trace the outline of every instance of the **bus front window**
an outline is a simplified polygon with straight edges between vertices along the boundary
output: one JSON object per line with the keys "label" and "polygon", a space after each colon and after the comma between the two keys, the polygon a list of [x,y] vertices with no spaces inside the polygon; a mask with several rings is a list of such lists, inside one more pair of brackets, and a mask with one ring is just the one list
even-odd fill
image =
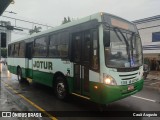
{"label": "bus front window", "polygon": [[[123,32],[119,29],[118,28],[114,29],[113,27],[113,30],[108,31],[110,33],[108,38],[104,37],[104,38],[104,43],[106,43],[105,41],[110,41],[110,45],[108,46],[107,46],[104,44],[105,50],[105,57],[106,65],[109,67],[121,68],[128,67],[134,67],[142,65],[142,55],[141,42],[139,37],[138,37],[134,34],[131,33],[133,32]],[[106,32],[106,31],[104,31],[104,35]]]}

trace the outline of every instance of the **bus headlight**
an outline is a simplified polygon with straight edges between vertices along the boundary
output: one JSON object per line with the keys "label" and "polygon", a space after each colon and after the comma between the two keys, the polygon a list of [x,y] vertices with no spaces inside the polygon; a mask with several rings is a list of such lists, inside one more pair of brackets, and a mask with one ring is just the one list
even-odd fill
{"label": "bus headlight", "polygon": [[110,85],[117,85],[116,81],[115,80],[112,76],[104,74],[103,76],[103,80],[105,84]]}

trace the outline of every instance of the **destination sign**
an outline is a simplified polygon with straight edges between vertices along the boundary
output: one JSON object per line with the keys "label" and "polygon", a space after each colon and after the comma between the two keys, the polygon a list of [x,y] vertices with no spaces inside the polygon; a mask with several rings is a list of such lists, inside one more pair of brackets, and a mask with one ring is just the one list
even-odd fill
{"label": "destination sign", "polygon": [[111,23],[112,25],[120,28],[127,29],[128,31],[129,27],[129,24],[125,22],[121,21],[117,19],[111,18]]}

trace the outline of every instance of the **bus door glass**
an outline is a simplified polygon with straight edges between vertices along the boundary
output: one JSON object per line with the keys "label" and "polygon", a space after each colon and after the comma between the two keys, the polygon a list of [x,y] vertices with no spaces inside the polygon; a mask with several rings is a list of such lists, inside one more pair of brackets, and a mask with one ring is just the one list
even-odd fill
{"label": "bus door glass", "polygon": [[74,64],[74,88],[75,92],[83,95],[88,96],[89,88],[89,66],[90,50],[90,45],[91,47],[90,38],[90,33],[91,32],[88,31],[84,32],[73,34],[72,41],[73,60]]}
{"label": "bus door glass", "polygon": [[33,42],[29,43],[27,43],[26,46],[26,55],[27,61],[26,59],[27,64],[26,68],[28,68],[27,73],[27,77],[32,78],[32,67],[33,63],[32,59],[33,49]]}

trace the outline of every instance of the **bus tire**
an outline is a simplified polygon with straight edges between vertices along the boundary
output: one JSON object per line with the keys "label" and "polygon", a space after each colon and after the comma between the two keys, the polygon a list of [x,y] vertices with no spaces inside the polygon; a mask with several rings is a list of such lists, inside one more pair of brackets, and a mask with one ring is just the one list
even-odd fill
{"label": "bus tire", "polygon": [[55,91],[55,93],[58,99],[62,100],[66,100],[66,99],[68,95],[68,91],[67,84],[64,78],[60,76],[59,75],[56,79],[55,89],[54,87]]}
{"label": "bus tire", "polygon": [[109,106],[109,104],[98,104],[98,110],[101,112],[108,110]]}
{"label": "bus tire", "polygon": [[17,70],[17,78],[19,82],[19,83],[23,82],[22,73],[22,71],[20,67],[18,67]]}

